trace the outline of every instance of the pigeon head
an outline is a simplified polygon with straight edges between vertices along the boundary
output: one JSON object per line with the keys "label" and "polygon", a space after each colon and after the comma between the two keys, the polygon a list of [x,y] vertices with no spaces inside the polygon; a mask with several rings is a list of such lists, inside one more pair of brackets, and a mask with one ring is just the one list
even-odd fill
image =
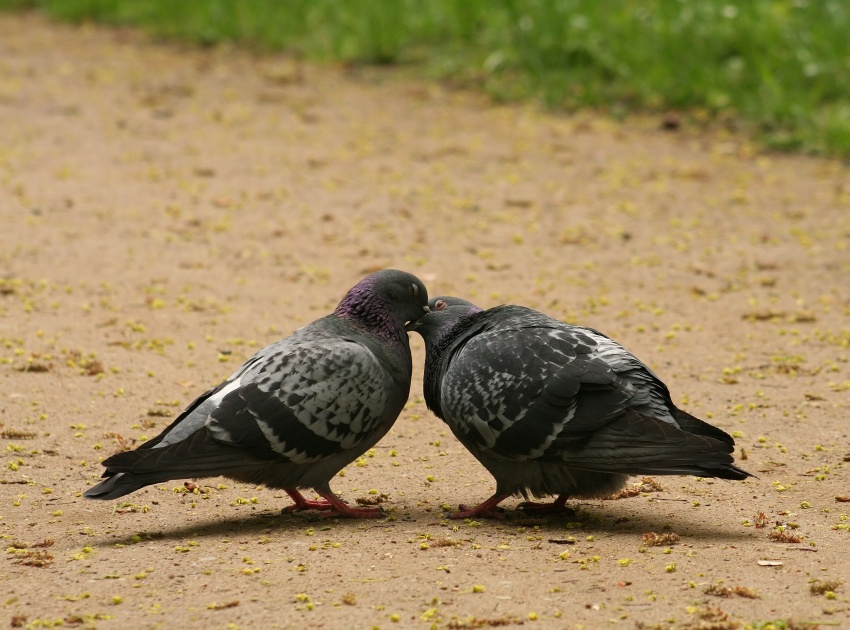
{"label": "pigeon head", "polygon": [[448,296],[440,296],[431,299],[429,303],[430,312],[416,321],[410,324],[405,328],[410,332],[414,331],[420,333],[428,346],[438,343],[440,339],[458,324],[476,313],[483,312],[481,308],[460,298]]}
{"label": "pigeon head", "polygon": [[431,299],[428,304],[430,311],[435,312],[440,312],[449,313],[453,315],[471,315],[482,311],[483,309],[467,301],[460,298],[449,296],[439,296]]}
{"label": "pigeon head", "polygon": [[429,311],[427,290],[422,282],[416,277],[406,272],[390,269],[386,269],[368,275],[350,290],[336,308],[335,315],[360,323],[386,339],[397,337],[407,323],[416,321]]}

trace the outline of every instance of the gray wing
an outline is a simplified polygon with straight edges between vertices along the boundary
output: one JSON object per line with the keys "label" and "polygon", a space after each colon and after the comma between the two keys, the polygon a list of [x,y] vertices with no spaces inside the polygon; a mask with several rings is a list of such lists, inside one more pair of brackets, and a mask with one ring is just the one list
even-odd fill
{"label": "gray wing", "polygon": [[456,430],[463,441],[498,456],[515,460],[557,458],[553,450],[582,448],[591,434],[630,408],[651,414],[660,421],[676,424],[664,399],[669,399],[666,388],[643,364],[619,345],[595,331],[561,324],[547,326],[495,328],[474,336],[453,356],[441,382],[441,402],[446,421]]}
{"label": "gray wing", "polygon": [[160,436],[136,450],[117,454],[104,461],[108,475],[127,471],[135,474],[177,472],[215,474],[265,461],[310,464],[357,448],[394,420],[406,397],[370,350],[357,342],[343,339],[328,339],[302,344],[283,344],[274,352],[263,351],[251,359],[229,379],[200,398]]}
{"label": "gray wing", "polygon": [[199,396],[165,429],[158,435],[138,447],[140,449],[160,447],[174,444],[184,439],[205,425],[210,414],[218,405],[221,397],[216,395],[229,388],[247,372],[275,355],[287,353],[299,344],[293,339],[305,329],[301,329],[292,336],[269,345],[264,348],[251,357],[230,376],[220,384],[206,391]]}
{"label": "gray wing", "polygon": [[380,428],[386,420],[391,394],[398,388],[373,353],[360,343],[343,339],[297,347],[286,353],[271,354],[253,365],[210,399],[214,404],[205,425],[216,440],[242,447],[275,459],[283,459],[300,464],[312,462],[356,447]]}

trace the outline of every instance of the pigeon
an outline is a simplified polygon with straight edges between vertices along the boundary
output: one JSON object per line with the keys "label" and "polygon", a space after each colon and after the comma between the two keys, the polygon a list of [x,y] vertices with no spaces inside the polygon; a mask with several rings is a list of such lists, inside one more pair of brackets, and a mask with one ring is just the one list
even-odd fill
{"label": "pigeon", "polygon": [[[283,489],[294,501],[283,513],[312,509],[329,511],[323,516],[379,517],[381,508],[351,508],[331,491],[329,482],[337,472],[372,447],[388,432],[408,400],[412,371],[412,360],[405,325],[428,312],[427,290],[421,281],[409,273],[389,269],[370,274],[349,291],[334,311],[253,355],[230,378],[199,396],[162,433],[134,450],[116,454],[103,461],[105,479],[84,493],[86,498],[112,500],[148,485],[176,479],[224,476],[242,482]],[[312,488],[324,500],[309,500],[300,493],[299,488]]]}
{"label": "pigeon", "polygon": [[[629,475],[690,475],[738,480],[752,476],[733,464],[734,439],[725,432],[677,408],[660,377],[622,346],[594,329],[567,324],[524,306],[504,305],[485,310],[457,297],[436,297],[429,304],[431,312],[406,327],[421,334],[425,342],[424,396],[427,407],[446,423],[457,438],[496,479],[496,492],[472,510],[463,506],[452,518],[505,517],[498,504],[511,495],[521,494],[526,500],[518,506],[525,511],[536,514],[565,512],[567,498],[603,498],[623,488]],[[558,495],[552,503],[536,503],[528,501],[529,496]]]}

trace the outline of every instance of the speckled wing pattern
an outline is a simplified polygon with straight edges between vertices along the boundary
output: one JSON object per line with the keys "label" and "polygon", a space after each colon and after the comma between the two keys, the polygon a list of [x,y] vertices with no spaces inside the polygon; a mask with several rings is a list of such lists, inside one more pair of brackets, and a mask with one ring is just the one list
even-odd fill
{"label": "speckled wing pattern", "polygon": [[184,475],[224,473],[257,465],[261,462],[309,465],[348,452],[353,459],[381,434],[394,419],[397,411],[389,398],[406,396],[370,349],[363,344],[340,337],[309,334],[292,336],[265,349],[253,357],[225,382],[201,396],[159,436],[133,451],[116,454],[104,462],[108,467],[107,476],[116,472],[131,472],[136,475],[148,475],[144,482],[151,483]]}
{"label": "speckled wing pattern", "polygon": [[212,396],[217,405],[210,412],[205,425],[216,440],[242,447],[256,456],[287,461],[297,464],[307,464],[357,447],[361,441],[374,433],[378,424],[385,420],[389,392],[394,386],[390,377],[370,350],[361,344],[343,339],[338,339],[297,346],[286,352],[272,353],[249,366],[230,383]]}
{"label": "speckled wing pattern", "polygon": [[[583,459],[594,468],[611,468],[600,452],[610,447],[612,459],[627,437],[616,432],[625,430],[633,446],[645,447],[647,441],[658,441],[666,427],[679,434],[679,414],[696,428],[711,427],[703,432],[713,438],[727,435],[678,410],[670,403],[667,388],[645,365],[614,341],[594,330],[565,324],[530,309],[510,306],[494,308],[482,314],[478,323],[454,339],[454,346],[443,356],[443,373],[440,384],[440,404],[443,417],[464,443],[491,456],[516,461],[560,461],[578,465]],[[625,425],[634,426],[641,424],[637,439]],[[644,453],[649,459],[658,455],[650,450]],[[614,429],[616,433],[607,436],[608,429]]]}

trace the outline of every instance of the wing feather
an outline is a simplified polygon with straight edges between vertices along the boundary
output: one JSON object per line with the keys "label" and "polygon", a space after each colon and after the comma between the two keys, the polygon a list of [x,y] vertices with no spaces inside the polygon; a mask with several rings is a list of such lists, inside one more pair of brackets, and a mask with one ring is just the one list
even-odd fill
{"label": "wing feather", "polygon": [[441,380],[441,406],[445,419],[464,442],[486,450],[490,455],[511,460],[548,459],[557,447],[573,452],[584,447],[592,434],[634,406],[641,412],[656,412],[662,422],[674,423],[667,389],[650,370],[618,344],[595,330],[571,326],[535,313],[532,317],[507,318],[487,328],[479,328],[453,353]]}

